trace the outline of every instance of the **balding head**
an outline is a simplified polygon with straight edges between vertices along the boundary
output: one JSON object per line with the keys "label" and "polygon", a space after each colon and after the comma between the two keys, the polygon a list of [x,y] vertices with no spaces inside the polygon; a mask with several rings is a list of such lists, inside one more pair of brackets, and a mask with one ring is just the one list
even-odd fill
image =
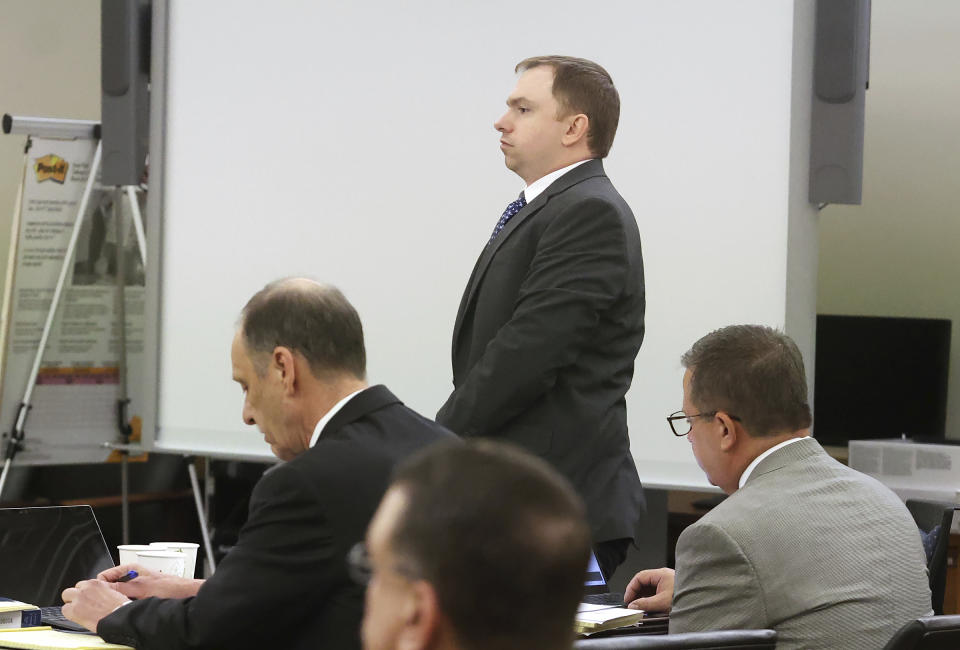
{"label": "balding head", "polygon": [[361,321],[355,309],[337,288],[305,278],[286,278],[269,284],[253,296],[242,310],[239,325],[244,344],[257,371],[262,375],[270,352],[280,345],[303,356],[309,364],[311,372],[317,377],[346,374],[361,380],[365,378],[365,351]]}

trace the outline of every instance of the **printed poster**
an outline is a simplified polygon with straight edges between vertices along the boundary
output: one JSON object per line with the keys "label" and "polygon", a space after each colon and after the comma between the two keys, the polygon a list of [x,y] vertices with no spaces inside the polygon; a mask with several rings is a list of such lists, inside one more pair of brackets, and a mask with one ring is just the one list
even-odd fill
{"label": "printed poster", "polygon": [[[16,464],[57,464],[103,462],[111,453],[104,443],[122,441],[117,424],[117,401],[120,395],[120,290],[118,283],[122,268],[126,329],[128,416],[138,434],[143,401],[142,376],[144,336],[144,271],[132,222],[132,212],[125,193],[118,202],[113,188],[104,189],[95,184],[80,230],[75,253],[70,261],[58,310],[42,359],[25,428],[25,448],[16,456]],[[63,265],[96,145],[95,141],[64,141],[33,138],[28,154],[16,247],[10,311],[4,336],[4,362],[0,408],[0,429],[8,436],[14,426],[18,405],[22,402],[56,284]],[[146,191],[137,191],[142,215]]]}

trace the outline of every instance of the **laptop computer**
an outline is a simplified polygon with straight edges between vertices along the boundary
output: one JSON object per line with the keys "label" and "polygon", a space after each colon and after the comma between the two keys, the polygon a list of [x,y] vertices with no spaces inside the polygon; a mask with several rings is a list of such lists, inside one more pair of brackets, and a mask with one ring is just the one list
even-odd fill
{"label": "laptop computer", "polygon": [[593,550],[591,548],[586,577],[584,585],[584,595],[581,602],[593,605],[605,605],[619,607],[624,607],[624,593],[611,593]]}
{"label": "laptop computer", "polygon": [[54,507],[16,508],[0,509],[0,595],[41,607],[43,625],[85,632],[83,627],[63,618],[60,611],[62,591],[82,580],[95,578],[99,572],[115,566],[91,507],[87,506],[58,506]]}

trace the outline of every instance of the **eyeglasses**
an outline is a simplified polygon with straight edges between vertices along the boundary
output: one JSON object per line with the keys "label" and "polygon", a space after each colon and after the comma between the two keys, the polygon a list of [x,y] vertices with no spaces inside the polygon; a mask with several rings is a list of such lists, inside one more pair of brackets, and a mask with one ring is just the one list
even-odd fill
{"label": "eyeglasses", "polygon": [[355,544],[350,550],[347,555],[347,565],[350,578],[357,584],[361,586],[366,586],[370,581],[373,571],[368,551],[365,543],[361,541]]}
{"label": "eyeglasses", "polygon": [[[348,573],[352,581],[361,586],[367,586],[372,578],[374,571],[366,543],[362,541],[355,544],[351,548],[346,557]],[[395,572],[411,580],[417,580],[419,574],[414,568],[398,562],[393,568]]]}
{"label": "eyeglasses", "polygon": [[[715,411],[688,415],[681,410],[677,410],[666,418],[669,425],[674,435],[680,437],[686,436],[691,431],[693,418],[706,417],[712,418],[716,416],[719,411]],[[741,421],[739,417],[732,414],[727,414],[730,418],[736,421]]]}

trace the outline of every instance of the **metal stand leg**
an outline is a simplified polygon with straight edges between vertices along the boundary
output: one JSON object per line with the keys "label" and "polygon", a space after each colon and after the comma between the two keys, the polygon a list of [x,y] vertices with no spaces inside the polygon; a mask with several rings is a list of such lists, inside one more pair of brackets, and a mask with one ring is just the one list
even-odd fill
{"label": "metal stand leg", "polygon": [[[119,337],[119,349],[118,366],[120,386],[120,393],[118,397],[117,424],[124,445],[129,445],[132,432],[126,409],[129,403],[126,328],[126,314],[125,293],[127,278],[127,262],[126,258],[128,231],[121,206],[121,200],[124,195],[129,202],[132,221],[136,232],[139,250],[144,269],[146,268],[145,247],[142,219],[134,186],[128,186],[124,188],[117,187],[114,191],[113,211],[115,240],[114,265],[116,273],[116,309]],[[123,544],[129,543],[129,452],[125,449],[121,451],[122,532]]]}
{"label": "metal stand leg", "polygon": [[[204,509],[209,520],[211,516],[212,508],[212,500],[215,493],[215,482],[211,466],[211,459],[208,457],[204,457],[204,469],[205,473],[204,488]],[[208,530],[211,535],[215,534],[215,527],[208,521]]]}
{"label": "metal stand leg", "polygon": [[[114,249],[114,270],[116,274],[115,312],[119,337],[118,352],[118,374],[119,386],[117,424],[122,442],[129,445],[131,431],[125,410],[129,402],[127,377],[125,288],[126,274],[125,262],[126,252],[126,230],[121,207],[122,190],[115,187],[112,208],[115,244]],[[129,513],[128,484],[129,476],[128,453],[123,449],[121,461],[121,495],[122,537],[124,545],[129,543]]]}
{"label": "metal stand leg", "polygon": [[144,227],[134,186],[125,186],[126,193],[131,209],[136,236],[142,264],[146,269],[146,245]]}
{"label": "metal stand leg", "polygon": [[196,469],[190,457],[187,457],[188,471],[194,495],[196,507],[200,525],[205,552],[208,562],[211,576],[215,571],[215,565],[209,533],[207,526],[206,515],[203,506]]}
{"label": "metal stand leg", "polygon": [[[28,153],[32,143],[28,137],[24,155],[24,163],[15,201],[11,222],[13,223],[11,248],[8,259],[5,277],[6,281],[4,287],[2,313],[7,314],[11,313],[12,297],[12,280],[14,272],[16,255],[15,250],[19,233],[23,194],[27,167],[29,162]],[[15,446],[7,450],[6,456],[0,476],[0,495],[2,495],[16,449],[16,442],[12,436],[8,444]],[[4,350],[0,348],[0,368],[3,364]]]}
{"label": "metal stand leg", "polygon": [[129,475],[128,454],[124,450],[121,460],[121,500],[122,522],[122,544],[129,544]]}
{"label": "metal stand leg", "polygon": [[12,462],[12,458],[7,457],[4,462],[2,472],[0,472],[0,496],[2,494]]}

